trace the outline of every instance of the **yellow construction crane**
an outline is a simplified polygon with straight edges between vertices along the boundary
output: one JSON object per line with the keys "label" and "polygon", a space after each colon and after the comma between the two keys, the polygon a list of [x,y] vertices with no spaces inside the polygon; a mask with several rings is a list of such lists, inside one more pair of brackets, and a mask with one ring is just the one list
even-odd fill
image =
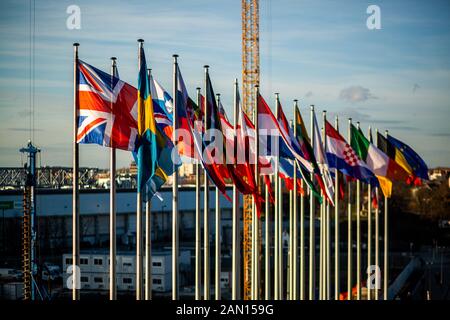
{"label": "yellow construction crane", "polygon": [[[257,97],[256,98],[254,87],[259,84],[260,78],[259,39],[259,0],[242,0],[242,72],[243,94],[243,109],[250,118],[254,120],[254,116],[255,112],[254,108]],[[252,254],[252,195],[244,195],[243,216],[243,263],[244,267],[243,280],[244,285],[243,290],[243,299],[250,300],[251,296],[251,276]]]}

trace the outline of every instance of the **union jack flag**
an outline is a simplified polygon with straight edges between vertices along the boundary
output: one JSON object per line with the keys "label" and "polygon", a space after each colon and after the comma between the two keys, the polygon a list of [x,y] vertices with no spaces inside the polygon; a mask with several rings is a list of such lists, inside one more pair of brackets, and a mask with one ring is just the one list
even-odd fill
{"label": "union jack flag", "polygon": [[78,59],[77,68],[78,75],[77,92],[78,128],[77,133],[77,143],[91,144],[91,143],[109,147],[132,151],[135,149],[135,145],[137,134],[137,89],[113,76],[102,71]]}

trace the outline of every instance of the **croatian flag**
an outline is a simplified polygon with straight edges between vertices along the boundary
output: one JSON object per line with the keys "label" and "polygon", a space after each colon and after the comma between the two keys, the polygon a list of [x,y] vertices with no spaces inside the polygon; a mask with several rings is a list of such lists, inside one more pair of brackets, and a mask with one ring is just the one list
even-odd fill
{"label": "croatian flag", "polygon": [[337,169],[346,175],[357,179],[375,186],[379,185],[376,177],[364,162],[358,157],[353,149],[333,126],[327,121],[325,122],[326,146],[327,144],[326,152],[328,163],[331,168]]}

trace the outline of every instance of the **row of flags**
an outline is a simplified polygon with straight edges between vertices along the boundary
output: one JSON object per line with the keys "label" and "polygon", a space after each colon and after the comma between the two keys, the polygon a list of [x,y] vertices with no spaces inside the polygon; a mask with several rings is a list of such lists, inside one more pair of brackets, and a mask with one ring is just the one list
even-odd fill
{"label": "row of flags", "polygon": [[[210,179],[224,196],[231,201],[226,192],[226,185],[232,182],[241,193],[254,196],[258,209],[263,200],[258,188],[259,176],[255,178],[255,138],[259,141],[258,165],[266,185],[270,188],[270,176],[274,174],[274,161],[279,164],[279,176],[284,180],[287,187],[293,189],[294,169],[319,202],[326,201],[333,205],[335,191],[333,177],[337,174],[343,174],[349,179],[357,179],[380,189],[386,197],[391,197],[393,180],[417,184],[423,179],[428,179],[427,166],[421,157],[410,147],[394,137],[377,133],[377,143],[372,142],[371,131],[366,138],[360,128],[350,124],[349,142],[324,118],[323,135],[314,112],[312,116],[312,131],[309,136],[299,109],[295,108],[294,125],[290,125],[279,101],[274,113],[261,95],[257,96],[256,114],[258,122],[258,132],[255,132],[255,125],[244,111],[237,96],[238,108],[237,123],[232,125],[221,102],[217,101],[209,74],[206,73],[205,97],[199,94],[196,104],[189,96],[178,65],[176,74],[177,94],[175,106],[171,96],[154,78],[147,66],[143,47],[141,47],[137,88],[80,60],[76,61],[77,79],[76,86],[78,119],[77,142],[98,144],[107,147],[131,151],[138,166],[138,190],[150,197],[158,195],[158,191],[186,158],[199,162]],[[174,128],[183,129],[174,143]],[[298,185],[299,192],[304,193],[303,189]],[[178,120],[174,126],[174,118]]]}

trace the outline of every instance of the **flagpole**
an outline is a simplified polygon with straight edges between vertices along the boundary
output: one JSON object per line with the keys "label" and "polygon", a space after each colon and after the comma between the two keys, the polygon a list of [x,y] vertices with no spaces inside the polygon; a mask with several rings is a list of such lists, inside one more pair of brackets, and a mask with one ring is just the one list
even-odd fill
{"label": "flagpole", "polygon": [[267,185],[265,187],[265,300],[270,300],[271,295],[270,290],[270,254],[270,225],[269,212],[270,208],[269,197],[269,189]]}
{"label": "flagpole", "polygon": [[[326,233],[326,201],[322,201],[320,208],[320,260],[319,275],[320,273],[319,280],[319,291],[320,299],[325,301],[326,292],[325,294],[326,282],[326,263],[325,259],[326,255],[326,247],[325,243]],[[322,126],[321,130],[322,136],[322,144],[324,141],[324,131]],[[324,109],[323,114],[323,121],[326,117],[326,112]],[[322,193],[325,200],[325,193]],[[326,168],[322,168],[323,172]]]}
{"label": "flagpole", "polygon": [[284,294],[284,254],[283,231],[283,195],[282,182],[280,178],[279,179],[278,189],[279,195],[278,220],[278,229],[279,227],[278,235],[279,239],[278,243],[279,247],[279,261],[278,259],[280,273],[279,274],[279,292],[280,290],[279,296],[280,300],[284,300],[285,295]]}
{"label": "flagpole", "polygon": [[[375,264],[377,268],[376,280],[375,299],[375,300],[379,300],[379,287],[378,289],[379,284],[378,277],[381,275],[377,272],[379,271],[379,252],[380,248],[379,247],[379,213],[378,192],[378,187],[376,187],[375,191],[377,203],[377,207],[375,209]],[[375,135],[376,145],[378,141],[378,129],[375,129],[376,131]]]}
{"label": "flagpole", "polygon": [[[320,205],[320,219],[319,240],[319,300],[323,300],[323,235],[324,223],[323,225],[324,216],[323,207],[324,209],[324,204],[323,201]],[[324,198],[324,194],[322,191],[321,194],[322,198]]]}
{"label": "flagpole", "polygon": [[[305,300],[305,243],[304,238],[305,240],[304,221],[304,194],[301,194],[300,199],[300,254],[300,300]],[[303,179],[300,180],[302,190],[305,190],[304,187]]]}
{"label": "flagpole", "polygon": [[[172,196],[172,300],[178,300],[179,296],[179,273],[178,265],[179,243],[178,201],[178,171],[174,162],[174,168],[172,188],[173,189]],[[173,106],[174,110],[172,114],[173,114],[173,139],[174,143],[177,143],[178,139],[177,131],[178,127],[178,119],[176,110],[177,106],[178,82],[177,83],[178,75],[178,63],[177,61],[178,55],[174,53],[173,58]]]}
{"label": "flagpole", "polygon": [[[288,252],[289,262],[289,281],[287,281],[288,286],[289,290],[289,300],[293,300],[293,285],[294,287],[293,280],[294,276],[293,267],[294,262],[293,258],[294,244],[294,213],[293,202],[294,197],[293,190],[289,190],[289,248]],[[295,160],[293,164],[294,172],[293,176],[294,188],[296,182],[294,178],[295,170]],[[293,128],[293,123],[291,120],[289,124]]]}
{"label": "flagpole", "polygon": [[326,296],[327,300],[330,300],[331,292],[331,260],[331,236],[330,229],[331,231],[330,224],[330,205],[331,204],[327,203],[326,208],[326,220],[327,224],[326,227]]}
{"label": "flagpole", "polygon": [[[151,252],[151,200],[148,195],[149,195],[149,188],[147,187],[147,197],[145,207],[146,211],[145,220],[145,282],[145,286],[144,290],[145,294],[145,300],[151,300],[152,292],[151,293],[152,287],[152,283]],[[150,81],[151,73],[151,69],[147,69],[147,74]]]}
{"label": "flagpole", "polygon": [[[340,242],[339,235],[340,227],[339,229],[340,224],[339,219],[339,179],[338,170],[336,167],[335,172],[335,205],[334,209],[335,221],[335,265],[334,273],[335,287],[335,300],[339,300],[340,286]],[[335,127],[338,133],[339,131],[339,123],[338,116],[336,116],[335,121]]]}
{"label": "flagpole", "polygon": [[288,252],[289,264],[289,271],[288,275],[289,277],[289,281],[287,281],[289,290],[289,300],[293,300],[293,246],[293,194],[292,190],[289,190],[289,248]]}
{"label": "flagpole", "polygon": [[[357,300],[361,300],[361,236],[360,213],[360,182],[359,178],[356,182],[356,207],[357,229],[357,259],[356,274],[357,296]],[[360,124],[358,120],[357,124],[357,128],[360,129]]]}
{"label": "flagpole", "polygon": [[[324,291],[325,299],[328,300],[330,299],[330,205],[328,200],[324,206],[324,210],[325,216],[324,225],[325,229],[324,238],[324,254],[325,252],[324,259]],[[326,144],[327,138],[325,132],[325,127],[327,110],[323,110],[323,125],[322,129],[323,137],[323,146],[325,153],[326,157],[327,142]],[[324,169],[329,170],[329,167]]]}
{"label": "flagpole", "polygon": [[380,276],[378,272],[379,268],[379,213],[378,192],[378,188],[377,186],[375,190],[375,194],[377,201],[377,206],[375,209],[375,265],[377,269],[376,278],[375,299],[375,300],[379,301],[379,290],[378,286],[379,284],[378,277]]}
{"label": "flagpole", "polygon": [[[294,219],[293,224],[293,239],[294,237],[293,244],[293,251],[294,249],[293,256],[293,299],[296,300],[298,299],[298,282],[297,278],[298,270],[298,202],[297,171],[297,163],[294,159],[294,173],[293,177],[294,181],[293,202]],[[296,98],[294,101],[294,122],[293,126],[294,136],[297,137],[297,125],[295,113],[296,108],[298,108],[298,101]]]}
{"label": "flagpole", "polygon": [[[240,218],[239,211],[239,196],[238,191],[235,185],[233,183],[233,205],[232,228],[232,234],[233,232],[232,241],[232,300],[236,300],[239,299],[239,283],[238,279],[239,261],[240,251],[239,244],[240,246],[239,227]],[[238,81],[239,80],[235,79],[234,84],[234,101],[233,105],[234,113],[235,140],[234,150],[237,151],[237,141],[238,111]],[[235,159],[237,159],[237,155],[235,153]]]}
{"label": "flagpole", "polygon": [[[351,182],[348,182],[348,208],[347,206],[348,212],[348,238],[347,243],[348,241],[347,262],[347,290],[348,294],[347,299],[352,301],[352,216],[351,193]],[[351,130],[352,118],[348,118],[348,141],[351,141]]]}
{"label": "flagpole", "polygon": [[[220,276],[221,270],[221,231],[220,227],[221,223],[221,212],[220,207],[219,190],[216,186],[215,195],[215,253],[215,300],[220,300],[221,298]],[[216,94],[217,98],[217,106],[220,102],[220,93]]]}
{"label": "flagpole", "polygon": [[[143,272],[142,259],[143,257],[142,246],[142,198],[141,189],[139,185],[137,187],[137,201],[136,224],[136,300],[142,300],[142,288]],[[141,50],[143,47],[144,40],[140,39],[138,40],[139,46],[138,55],[139,65],[139,69],[141,64]]]}
{"label": "flagpole", "polygon": [[[367,240],[368,238],[367,251],[368,252],[367,259],[368,259],[367,268],[366,275],[367,273],[367,279],[368,279],[370,275],[368,271],[372,263],[371,259],[372,249],[372,214],[371,193],[371,185],[369,182],[368,187],[368,214],[367,218],[368,222],[368,233]],[[369,287],[369,281],[367,281],[367,300],[371,300],[371,290]],[[368,137],[371,138],[371,128],[369,125],[368,130]]]}
{"label": "flagpole", "polygon": [[[195,201],[196,205],[195,226],[195,299],[200,301],[201,297],[201,233],[200,198],[200,168],[199,159],[196,160],[195,166],[196,178],[195,182],[196,192],[196,197]],[[199,87],[196,88],[197,94],[197,104],[200,109],[201,104],[200,89]]]}
{"label": "flagpole", "polygon": [[[260,280],[259,271],[259,266],[260,268],[259,259],[259,221],[257,213],[257,206],[256,201],[258,201],[254,196],[254,210],[253,215],[255,232],[252,237],[255,239],[254,244],[255,244],[254,253],[254,258],[253,263],[255,267],[255,284],[254,291],[255,295],[254,298],[259,301],[259,278]],[[259,132],[258,109],[259,86],[255,84],[255,98],[254,113],[255,135],[255,177],[256,189],[259,195],[260,194],[259,177]]]}
{"label": "flagpole", "polygon": [[[238,274],[240,266],[239,260],[240,256],[240,252],[239,225],[239,194],[235,184],[233,184],[233,236],[232,249],[233,253],[231,258],[232,260],[232,275],[231,288],[232,300],[236,300],[239,299],[239,289]],[[234,79],[234,98],[233,102],[234,118],[235,144],[233,149],[235,152],[235,159],[237,159],[237,155],[236,153],[237,149],[238,115],[239,111],[238,98],[238,93],[239,87],[237,79]]]}
{"label": "flagpole", "polygon": [[73,265],[72,274],[73,278],[72,285],[72,300],[80,300],[80,291],[78,285],[80,283],[79,260],[80,249],[79,230],[80,219],[79,214],[79,146],[77,142],[78,114],[77,110],[78,100],[78,72],[77,68],[78,60],[78,50],[79,44],[74,42],[73,46],[74,54],[74,92],[73,115],[73,173],[72,182],[73,186],[72,207],[72,250],[73,248],[72,257],[72,267]]}
{"label": "flagpole", "polygon": [[[148,198],[145,203],[146,214],[145,219],[145,277],[145,300],[152,300],[152,278],[151,255],[151,200],[147,194]],[[148,195],[149,188],[147,185],[147,193]]]}
{"label": "flagpole", "polygon": [[[209,183],[208,176],[205,171],[204,178],[204,299],[209,301],[210,297],[210,257],[209,248],[210,250],[209,241]],[[208,113],[208,95],[207,84],[208,70],[209,66],[205,64],[204,68],[205,76],[204,80],[205,82],[204,105],[204,111],[205,131],[206,129]]]}
{"label": "flagpole", "polygon": [[[110,276],[109,274],[110,282],[109,280],[110,294],[110,300],[117,300],[116,285],[116,187],[115,183],[116,171],[116,150],[113,146],[110,150],[110,263],[109,268]],[[111,73],[112,77],[117,77],[117,72],[116,57],[111,57]],[[112,99],[111,101],[111,109],[112,107]]]}
{"label": "flagpole", "polygon": [[[388,212],[388,197],[384,196],[384,282],[383,280],[384,286],[384,300],[388,300],[388,292],[389,270],[389,255],[388,251],[389,245],[389,237],[388,230],[389,224],[388,226],[389,221]],[[387,138],[388,134],[388,130],[385,130],[385,135]]]}
{"label": "flagpole", "polygon": [[[276,154],[275,157],[274,180],[274,191],[275,195],[274,210],[274,300],[279,300],[280,296],[279,275],[282,272],[279,268],[279,258],[280,254],[279,249],[279,218],[278,220],[279,212],[279,184],[280,182],[278,177],[279,165],[279,154]],[[276,117],[278,117],[279,103],[279,93],[275,93],[275,101]]]}
{"label": "flagpole", "polygon": [[[309,220],[310,218],[309,225],[310,225],[309,238],[309,300],[315,300],[315,224],[314,201],[314,196],[312,190],[310,193],[310,215]],[[313,151],[314,149],[314,105],[311,105],[311,144]],[[314,177],[314,173],[311,173],[311,180],[313,181]]]}

